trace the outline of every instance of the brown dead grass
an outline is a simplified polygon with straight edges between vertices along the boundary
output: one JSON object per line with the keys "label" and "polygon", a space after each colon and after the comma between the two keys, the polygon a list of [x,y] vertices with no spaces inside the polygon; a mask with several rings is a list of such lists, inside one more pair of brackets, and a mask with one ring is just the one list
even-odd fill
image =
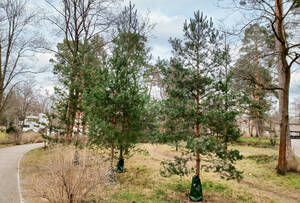
{"label": "brown dead grass", "polygon": [[[244,171],[244,177],[242,181],[238,182],[234,180],[229,181],[221,179],[217,174],[209,172],[201,171],[201,181],[207,181],[207,180],[222,184],[229,188],[228,193],[224,195],[231,199],[236,199],[233,201],[250,202],[300,202],[300,174],[294,173],[289,173],[285,176],[281,176],[276,174],[277,156],[278,152],[277,148],[259,148],[247,146],[231,146],[231,147],[239,150],[245,158],[237,163],[238,168]],[[159,160],[164,159],[168,159],[178,154],[174,149],[166,145],[161,145],[153,146],[150,145],[146,146],[150,153],[151,157],[155,157]],[[257,157],[257,159],[267,157],[271,158],[266,160],[262,159],[259,163],[258,160],[254,160],[247,158],[252,156]]]}
{"label": "brown dead grass", "polygon": [[26,132],[22,133],[21,138],[22,139],[21,142],[16,142],[16,138],[14,134],[9,134],[2,132],[0,134],[0,148],[3,147],[12,146],[16,144],[16,143],[21,144],[38,143],[43,142],[43,140],[42,136],[38,133],[31,131]]}
{"label": "brown dead grass", "polygon": [[23,144],[34,143],[38,143],[43,142],[43,139],[40,133],[35,132],[31,131],[27,131],[29,132],[24,132],[22,135],[22,142]]}

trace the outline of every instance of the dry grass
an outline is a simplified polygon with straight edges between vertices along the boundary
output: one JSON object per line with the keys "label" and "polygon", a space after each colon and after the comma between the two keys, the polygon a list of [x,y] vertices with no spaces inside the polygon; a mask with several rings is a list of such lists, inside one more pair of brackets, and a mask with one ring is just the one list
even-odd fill
{"label": "dry grass", "polygon": [[273,148],[261,148],[241,146],[232,146],[238,149],[244,156],[243,160],[238,162],[237,167],[244,171],[244,179],[239,183],[235,181],[225,181],[220,179],[215,175],[211,173],[205,174],[205,178],[215,181],[219,181],[229,186],[236,193],[245,194],[241,196],[236,196],[240,199],[247,202],[300,202],[300,175],[295,173],[289,173],[285,176],[281,176],[276,173],[277,158],[278,150]]}
{"label": "dry grass", "polygon": [[[214,173],[209,173],[202,171],[201,175],[204,197],[204,202],[300,202],[300,175],[295,173],[289,173],[285,176],[276,175],[277,152],[277,148],[259,148],[248,146],[230,146],[241,151],[244,156],[243,160],[237,163],[238,168],[244,170],[244,178],[241,182],[224,180]],[[126,172],[117,175],[117,184],[112,186],[105,186],[96,192],[92,191],[88,199],[91,202],[123,203],[144,202],[160,203],[167,202],[173,203],[180,202],[189,202],[188,196],[192,175],[188,177],[177,177],[165,178],[160,176],[159,172],[161,160],[170,159],[178,153],[171,147],[167,145],[153,145],[147,144],[138,146],[145,149],[150,153],[135,153],[132,157],[125,161]],[[48,159],[50,151],[39,151],[39,153],[31,153],[30,160],[28,155],[24,158],[23,171],[27,177],[41,170],[34,162],[38,160],[40,164]],[[23,182],[27,182],[25,178]]]}
{"label": "dry grass", "polygon": [[40,133],[32,132],[34,131],[30,131],[28,132],[24,132],[22,135],[22,142],[23,144],[34,143],[38,143],[43,142],[43,139]]}
{"label": "dry grass", "polygon": [[291,154],[292,152],[291,156],[291,160],[292,160],[290,165],[288,166],[289,170],[297,172],[300,172],[300,159],[292,150]]}
{"label": "dry grass", "polygon": [[4,132],[0,132],[0,148],[1,146],[4,147],[14,144],[12,143],[15,143],[15,139],[14,136],[8,134]]}
{"label": "dry grass", "polygon": [[0,132],[0,148],[14,145],[18,143],[19,144],[23,144],[36,143],[43,142],[43,140],[42,136],[38,133],[31,131],[27,132],[24,132],[21,136],[21,142],[17,142],[14,134],[9,134],[2,132]]}

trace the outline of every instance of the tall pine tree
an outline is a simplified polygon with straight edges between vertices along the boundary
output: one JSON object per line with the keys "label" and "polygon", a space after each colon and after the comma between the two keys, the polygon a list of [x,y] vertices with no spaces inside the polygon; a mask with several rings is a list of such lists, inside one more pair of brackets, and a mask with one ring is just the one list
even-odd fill
{"label": "tall pine tree", "polygon": [[[239,113],[233,108],[236,104],[235,100],[228,101],[231,94],[229,83],[229,79],[223,68],[228,59],[228,51],[220,49],[222,37],[214,27],[212,20],[208,18],[198,11],[193,15],[195,17],[184,23],[184,39],[170,39],[173,50],[173,55],[168,68],[163,69],[165,87],[167,98],[164,102],[166,110],[166,118],[165,122],[166,136],[176,140],[181,139],[186,141],[186,150],[195,156],[195,166],[196,170],[191,189],[190,198],[195,201],[202,199],[201,185],[200,180],[200,166],[201,158],[209,162],[202,165],[208,169],[214,168],[216,172],[220,172],[222,177],[233,178],[241,178],[241,172],[236,170],[233,164],[236,160],[241,159],[239,152],[235,150],[228,150],[227,143],[235,137],[239,136],[239,131],[236,124],[236,115]],[[167,175],[164,172],[179,174],[186,173],[182,169],[187,162],[177,156],[174,162],[162,162],[164,169],[162,174]]]}
{"label": "tall pine tree", "polygon": [[137,11],[134,6],[130,2],[129,6],[124,8],[117,21],[117,34],[113,40],[113,46],[112,55],[104,57],[104,63],[100,66],[95,74],[95,86],[91,87],[85,94],[85,110],[87,114],[90,136],[93,142],[99,145],[110,147],[111,151],[111,167],[113,167],[114,151],[118,148],[120,153],[119,162],[120,171],[122,171],[124,162],[123,157],[124,150],[130,149],[143,135],[143,122],[146,111],[146,104],[149,100],[146,87],[142,84],[143,78],[143,67],[145,66],[148,56],[148,49],[146,45],[147,41],[146,31],[147,25],[140,21],[138,17]]}
{"label": "tall pine tree", "polygon": [[249,120],[249,132],[250,136],[253,136],[253,128],[255,128],[256,136],[261,137],[264,131],[264,121],[267,117],[267,113],[270,109],[271,105],[270,99],[271,93],[266,87],[270,87],[273,86],[272,71],[274,72],[275,59],[271,53],[274,48],[274,40],[265,27],[254,23],[245,30],[242,48],[240,49],[241,57],[236,61],[234,72],[236,80],[237,88],[244,89],[246,95],[249,95],[248,99],[248,103],[246,106],[246,110]]}

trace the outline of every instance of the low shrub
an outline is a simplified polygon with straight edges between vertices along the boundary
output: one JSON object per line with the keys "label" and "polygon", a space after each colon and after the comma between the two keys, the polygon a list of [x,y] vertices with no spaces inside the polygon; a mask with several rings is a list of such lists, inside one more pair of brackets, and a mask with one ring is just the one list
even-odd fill
{"label": "low shrub", "polygon": [[57,148],[52,152],[46,163],[43,163],[37,173],[33,175],[27,187],[31,192],[31,198],[47,199],[50,202],[58,202],[62,203],[67,202],[89,202],[89,196],[92,195],[94,190],[98,187],[105,185],[106,181],[106,169],[103,164],[103,160],[98,155],[88,152],[88,150],[79,150],[79,157],[75,165],[74,158],[75,149],[72,147]]}

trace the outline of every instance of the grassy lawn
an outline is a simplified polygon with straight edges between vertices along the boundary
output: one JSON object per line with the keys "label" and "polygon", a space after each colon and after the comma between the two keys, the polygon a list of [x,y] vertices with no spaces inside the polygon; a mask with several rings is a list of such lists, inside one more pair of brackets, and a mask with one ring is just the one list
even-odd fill
{"label": "grassy lawn", "polygon": [[[285,176],[276,175],[277,152],[277,148],[258,148],[251,146],[234,145],[230,147],[239,149],[245,158],[237,164],[238,168],[244,170],[244,178],[239,182],[222,180],[217,174],[201,171],[201,177],[205,202],[300,202],[300,174],[289,173]],[[177,152],[171,147],[167,145],[152,145],[148,144],[138,146],[147,150],[149,153],[137,153],[128,160],[125,160],[126,173],[117,174],[117,184],[102,187],[100,191],[89,195],[90,202],[127,203],[139,202],[160,203],[164,203],[189,202],[188,197],[192,174],[188,177],[180,177],[174,176],[170,178],[161,177],[159,173],[161,160],[172,158]],[[26,188],[26,181],[35,173],[41,173],[39,166],[46,162],[48,156],[52,153],[51,150],[46,150],[36,149],[26,154],[21,163],[22,172],[21,176],[24,183],[25,198],[29,192]]]}
{"label": "grassy lawn", "polygon": [[268,138],[262,138],[260,139],[256,137],[240,137],[238,140],[238,142],[253,142],[258,143],[260,141],[263,143],[270,143],[270,139]]}
{"label": "grassy lawn", "polygon": [[[264,147],[262,148],[266,147],[269,148],[273,146],[274,146],[274,145],[271,145],[271,142],[269,138],[260,138],[260,139],[256,137],[240,137],[235,144],[242,145],[246,145],[260,147]],[[279,144],[279,139],[275,139],[275,145],[275,146],[277,145]]]}

